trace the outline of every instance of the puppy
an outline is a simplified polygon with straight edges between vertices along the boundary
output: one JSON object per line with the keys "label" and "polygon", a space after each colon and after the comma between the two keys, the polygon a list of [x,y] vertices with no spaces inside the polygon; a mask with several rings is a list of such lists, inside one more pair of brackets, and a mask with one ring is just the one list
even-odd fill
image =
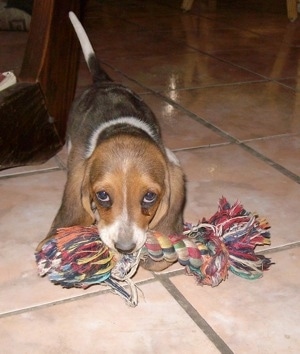
{"label": "puppy", "polygon": [[[61,205],[46,238],[38,246],[38,251],[45,242],[55,234],[58,228],[76,225],[87,226],[97,223],[102,241],[110,248],[122,254],[135,252],[143,246],[146,240],[148,230],[154,229],[168,235],[182,232],[183,219],[182,215],[185,196],[184,176],[176,156],[163,145],[157,120],[152,112],[142,99],[127,88],[112,81],[100,66],[87,36],[75,14],[71,12],[70,19],[80,41],[86,62],[93,78],[93,85],[89,88],[73,103],[69,117],[67,133],[68,160],[67,169],[67,179]],[[149,269],[165,268],[169,264],[153,265],[149,262],[143,266]]]}

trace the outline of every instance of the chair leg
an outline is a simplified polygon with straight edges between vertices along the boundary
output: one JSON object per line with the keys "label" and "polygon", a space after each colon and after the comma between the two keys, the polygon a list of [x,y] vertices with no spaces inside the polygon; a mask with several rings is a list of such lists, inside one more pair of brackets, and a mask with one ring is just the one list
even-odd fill
{"label": "chair leg", "polygon": [[73,29],[68,18],[68,12],[73,11],[79,16],[86,0],[35,0],[34,4],[30,30],[20,75],[16,84],[0,92],[0,170],[7,168],[25,165],[31,165],[45,162],[59,151],[64,144],[68,113],[74,96],[76,87],[79,53],[79,44]]}
{"label": "chair leg", "polygon": [[46,107],[44,95],[39,84],[39,83],[18,83],[0,92],[0,170],[25,165],[31,165],[44,163],[58,152],[63,147],[63,142],[60,138],[50,118]]}
{"label": "chair leg", "polygon": [[292,22],[296,20],[298,16],[297,5],[297,0],[287,0],[287,15],[290,21],[292,21]]}
{"label": "chair leg", "polygon": [[181,9],[185,11],[189,11],[192,8],[194,0],[183,0],[181,5]]}
{"label": "chair leg", "polygon": [[79,43],[77,39],[68,17],[68,12],[73,11],[80,17],[81,5],[84,1],[72,0],[35,0],[28,41],[19,78],[20,82],[39,82],[45,97],[47,108],[55,123],[58,132],[63,141],[65,135],[67,118],[69,109],[75,93],[77,75],[79,52]]}

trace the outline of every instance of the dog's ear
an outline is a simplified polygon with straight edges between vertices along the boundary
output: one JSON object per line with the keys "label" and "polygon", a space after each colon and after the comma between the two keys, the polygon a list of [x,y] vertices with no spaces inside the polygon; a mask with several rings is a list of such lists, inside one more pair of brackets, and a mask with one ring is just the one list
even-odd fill
{"label": "dog's ear", "polygon": [[183,211],[185,200],[185,193],[184,176],[180,165],[169,160],[168,165],[168,174],[165,183],[166,187],[166,191],[157,211],[149,226],[150,228],[158,231],[167,235],[174,233],[181,233],[183,228]]}
{"label": "dog's ear", "polygon": [[170,180],[168,171],[166,171],[166,174],[164,182],[164,194],[162,198],[154,216],[149,225],[149,229],[154,229],[165,216],[167,214],[170,204]]}
{"label": "dog's ear", "polygon": [[54,219],[50,229],[45,239],[38,244],[37,250],[40,250],[43,244],[55,234],[58,228],[73,226],[78,225],[85,226],[89,226],[94,222],[95,218],[89,202],[90,195],[87,190],[88,188],[87,184],[88,180],[87,176],[87,166],[84,164],[77,164],[77,166],[69,169],[67,181],[65,187],[61,205]]}
{"label": "dog's ear", "polygon": [[95,217],[91,207],[92,201],[92,197],[91,193],[92,193],[90,185],[90,178],[89,180],[90,172],[90,164],[85,165],[84,175],[82,180],[81,191],[81,200],[82,206],[85,211],[91,218],[91,224],[95,221]]}

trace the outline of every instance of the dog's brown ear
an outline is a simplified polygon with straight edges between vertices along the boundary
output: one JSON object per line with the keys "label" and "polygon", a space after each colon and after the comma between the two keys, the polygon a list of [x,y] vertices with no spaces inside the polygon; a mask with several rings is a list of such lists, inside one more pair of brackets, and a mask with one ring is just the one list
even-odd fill
{"label": "dog's brown ear", "polygon": [[90,226],[94,221],[94,217],[89,200],[90,196],[87,188],[88,178],[86,177],[87,171],[87,166],[84,164],[79,164],[68,171],[68,174],[67,183],[66,183],[62,200],[61,205],[56,215],[46,238],[38,244],[37,250],[40,250],[43,244],[55,234],[58,228],[73,226],[77,225],[84,226]]}
{"label": "dog's brown ear", "polygon": [[87,191],[82,189],[86,189],[84,181],[86,180],[85,176],[86,168],[85,164],[79,165],[69,170],[67,180],[65,187],[61,205],[59,210],[53,222],[51,229],[57,230],[57,228],[78,225],[85,226],[89,226],[93,221],[93,215],[91,209],[88,209],[86,199],[89,197],[86,195]]}
{"label": "dog's brown ear", "polygon": [[150,228],[158,231],[167,235],[174,233],[181,233],[183,228],[183,209],[185,201],[185,193],[184,176],[181,167],[173,162],[168,162],[168,178],[165,183],[166,185],[166,192],[156,213],[153,219],[150,224]]}
{"label": "dog's brown ear", "polygon": [[90,225],[95,221],[95,217],[91,207],[92,199],[89,176],[90,174],[90,166],[88,163],[85,169],[81,187],[81,198],[82,206],[85,211],[89,216],[90,214],[91,220]]}
{"label": "dog's brown ear", "polygon": [[154,216],[149,225],[149,228],[154,230],[159,223],[165,216],[168,212],[168,211],[170,204],[170,183],[169,174],[167,171],[166,176],[164,181],[165,187],[165,189],[164,194],[162,198]]}

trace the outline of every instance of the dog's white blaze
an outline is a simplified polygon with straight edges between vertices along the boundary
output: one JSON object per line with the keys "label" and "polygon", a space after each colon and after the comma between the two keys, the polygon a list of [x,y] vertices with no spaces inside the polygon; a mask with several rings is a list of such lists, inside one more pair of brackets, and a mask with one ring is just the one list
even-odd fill
{"label": "dog's white blaze", "polygon": [[153,139],[155,139],[156,134],[151,127],[146,123],[137,118],[133,117],[121,117],[116,119],[106,122],[102,124],[95,130],[91,136],[85,157],[88,158],[91,156],[96,147],[98,138],[101,133],[108,128],[115,125],[120,124],[127,124],[139,129],[143,130],[146,133]]}
{"label": "dog's white blaze", "polygon": [[78,38],[84,55],[85,60],[88,64],[88,60],[91,55],[95,55],[93,48],[87,35],[82,25],[75,14],[71,11],[69,14],[70,21],[71,21]]}
{"label": "dog's white blaze", "polygon": [[123,187],[123,208],[121,214],[116,221],[111,224],[111,225],[107,227],[101,228],[101,232],[99,231],[102,240],[109,248],[115,249],[115,243],[118,242],[118,236],[121,235],[124,237],[124,232],[129,233],[125,235],[125,236],[135,244],[137,245],[134,251],[139,250],[144,244],[146,240],[146,231],[137,226],[134,222],[130,222],[127,205],[127,188],[125,183]]}
{"label": "dog's white blaze", "polygon": [[[124,184],[123,182],[123,208],[122,213],[120,219],[122,221],[123,225],[127,225],[127,224],[129,221],[129,219],[127,205],[127,187],[126,180]],[[124,173],[126,170],[126,168],[123,169],[125,169]]]}
{"label": "dog's white blaze", "polygon": [[[102,240],[110,249],[115,249],[115,244],[118,240],[118,236],[124,228],[123,220],[120,218],[110,225],[105,227],[102,227],[99,231]],[[134,251],[139,250],[144,244],[146,240],[146,231],[137,226],[134,222],[132,224],[127,226],[126,229],[128,232],[128,239],[132,238],[132,242],[136,244],[136,247]]]}

